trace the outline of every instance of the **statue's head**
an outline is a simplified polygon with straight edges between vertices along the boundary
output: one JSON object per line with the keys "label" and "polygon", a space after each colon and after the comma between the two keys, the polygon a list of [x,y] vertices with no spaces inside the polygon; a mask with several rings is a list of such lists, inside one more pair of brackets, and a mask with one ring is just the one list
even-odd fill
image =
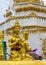
{"label": "statue's head", "polygon": [[29,35],[29,31],[25,28],[23,30],[23,36],[25,39],[26,40],[27,40]]}
{"label": "statue's head", "polygon": [[16,19],[16,23],[15,21],[13,32],[17,34],[19,34],[20,30],[20,25],[18,21],[18,19]]}

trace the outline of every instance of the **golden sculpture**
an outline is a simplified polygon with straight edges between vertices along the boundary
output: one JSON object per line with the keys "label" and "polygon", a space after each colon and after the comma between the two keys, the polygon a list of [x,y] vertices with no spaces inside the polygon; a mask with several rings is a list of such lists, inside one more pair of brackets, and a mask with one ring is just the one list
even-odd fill
{"label": "golden sculpture", "polygon": [[28,43],[28,41],[29,31],[25,28],[23,31],[23,53],[25,56],[25,60],[28,60],[26,59],[30,60],[34,60],[34,58],[27,53],[27,52],[31,50],[31,48]]}
{"label": "golden sculpture", "polygon": [[27,53],[30,49],[27,41],[28,37],[28,33],[26,29],[25,30],[24,32],[23,30],[23,37],[22,39],[19,35],[20,31],[20,26],[18,22],[18,18],[15,23],[13,31],[12,36],[11,35],[9,41],[9,45],[11,48],[11,52],[10,59],[8,59],[13,61],[14,60],[34,60],[34,58],[28,54]]}
{"label": "golden sculpture", "polygon": [[44,57],[46,60],[46,39],[42,39],[43,42],[42,47]]}
{"label": "golden sculpture", "polygon": [[23,43],[25,48],[26,45],[26,48],[27,46],[26,51],[28,51],[32,49],[29,47],[28,40],[29,32],[26,28],[23,30],[23,35],[24,43]]}
{"label": "golden sculpture", "polygon": [[[20,26],[17,19],[14,26],[13,33],[12,33],[12,36],[11,35],[9,40],[9,46],[11,47],[11,57],[10,57],[10,60],[16,60],[16,58],[14,58],[18,56],[18,52],[16,50],[18,50],[17,47],[16,43],[18,43],[20,39],[20,37],[19,38]],[[16,49],[16,50],[15,49]]]}
{"label": "golden sculpture", "polygon": [[0,31],[0,60],[4,60],[3,52],[2,45],[2,40],[4,39],[4,35],[2,31]]}

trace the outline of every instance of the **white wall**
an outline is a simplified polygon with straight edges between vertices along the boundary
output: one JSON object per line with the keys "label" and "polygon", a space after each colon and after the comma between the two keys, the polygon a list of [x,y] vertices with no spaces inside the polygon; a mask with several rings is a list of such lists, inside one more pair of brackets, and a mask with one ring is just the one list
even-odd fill
{"label": "white wall", "polygon": [[40,55],[42,55],[43,54],[42,49],[40,38],[40,33],[38,31],[37,33],[33,33],[29,34],[29,40],[28,38],[29,45],[33,48],[31,49],[36,49],[37,47],[37,49],[36,53]]}
{"label": "white wall", "polygon": [[33,48],[31,49],[36,49],[37,48],[38,49],[36,53],[40,55],[44,54],[43,53],[42,49],[42,45],[43,41],[42,42],[41,38],[46,38],[46,33],[44,32],[42,33],[39,32],[35,33],[30,33],[29,36],[29,40],[28,38],[29,45]]}
{"label": "white wall", "polygon": [[[42,26],[46,26],[46,20],[37,18],[22,18],[24,19],[20,18],[19,20],[20,26],[30,26],[35,25]],[[17,20],[11,20],[11,21],[6,23],[1,26],[0,25],[0,30],[4,30],[13,26],[16,21]]]}

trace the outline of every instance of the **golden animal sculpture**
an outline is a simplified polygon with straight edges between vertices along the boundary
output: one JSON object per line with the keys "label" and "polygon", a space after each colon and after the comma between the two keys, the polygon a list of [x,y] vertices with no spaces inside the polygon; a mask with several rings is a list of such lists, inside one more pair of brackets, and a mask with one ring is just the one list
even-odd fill
{"label": "golden animal sculpture", "polygon": [[4,60],[3,50],[2,47],[2,40],[4,39],[4,35],[2,31],[0,31],[0,60]]}
{"label": "golden animal sculpture", "polygon": [[[27,58],[28,61],[29,59],[32,60],[34,59],[25,52],[27,52],[29,48],[28,43],[26,40],[28,39],[28,36],[25,38],[24,39],[19,36],[20,30],[20,26],[18,20],[18,18],[15,23],[13,31],[12,36],[10,36],[9,41],[9,45],[11,48],[11,53],[9,61],[10,60],[14,61],[17,60],[27,60],[24,58]],[[25,36],[25,35],[24,34],[24,36]],[[26,47],[26,48],[25,49],[25,47]],[[25,57],[25,56],[26,56],[27,57]]]}

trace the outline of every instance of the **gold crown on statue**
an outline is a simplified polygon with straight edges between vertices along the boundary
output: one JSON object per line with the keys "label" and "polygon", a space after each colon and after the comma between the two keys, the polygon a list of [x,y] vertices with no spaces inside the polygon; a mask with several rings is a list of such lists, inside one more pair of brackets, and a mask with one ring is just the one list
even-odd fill
{"label": "gold crown on statue", "polygon": [[18,19],[16,19],[16,21],[14,25],[14,27],[20,27],[20,25]]}

